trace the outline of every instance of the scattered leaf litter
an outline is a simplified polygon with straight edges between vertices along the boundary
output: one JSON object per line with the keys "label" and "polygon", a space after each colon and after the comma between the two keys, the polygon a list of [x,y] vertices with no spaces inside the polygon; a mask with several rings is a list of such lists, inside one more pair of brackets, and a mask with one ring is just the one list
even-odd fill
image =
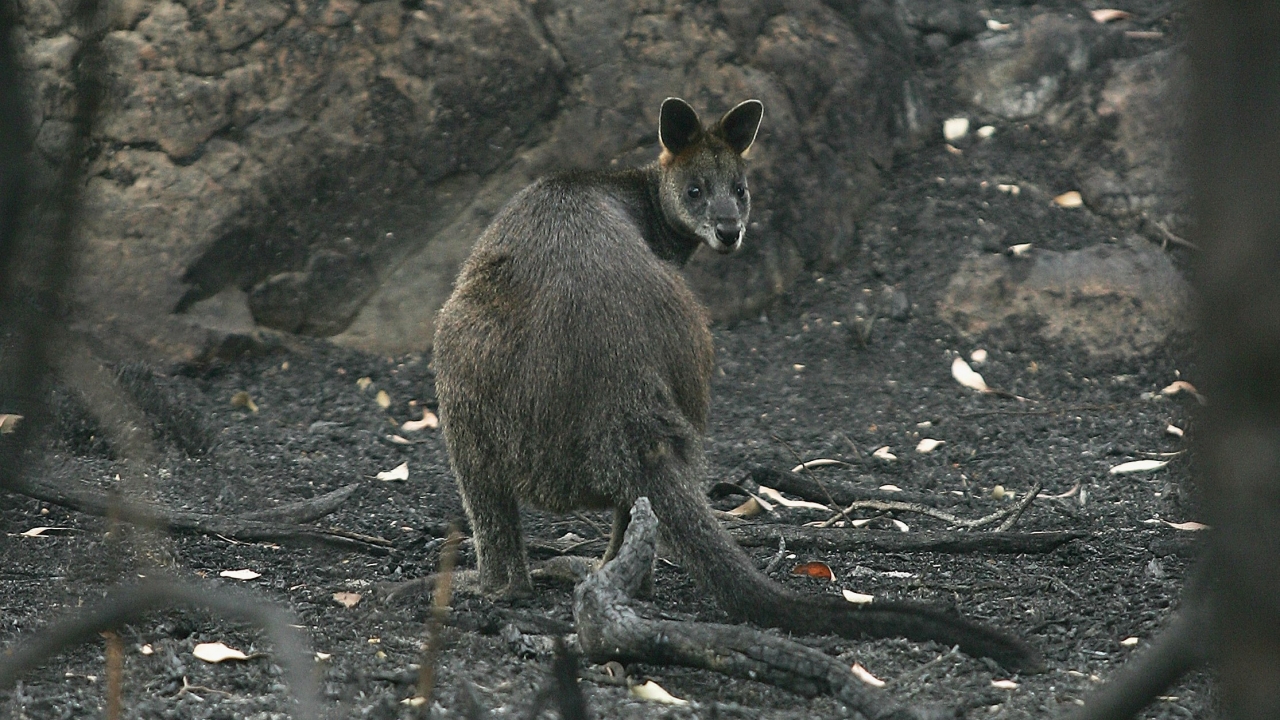
{"label": "scattered leaf litter", "polygon": [[236,580],[246,581],[256,579],[261,577],[261,573],[248,569],[241,569],[239,570],[225,570],[220,572],[218,576]]}
{"label": "scattered leaf litter", "polygon": [[630,694],[634,697],[651,702],[669,705],[680,706],[689,705],[688,701],[671,695],[664,689],[656,683],[650,680],[640,685],[630,686]]}
{"label": "scattered leaf litter", "polygon": [[362,595],[358,593],[342,591],[344,592],[335,592],[332,597],[335,601],[346,608],[351,608],[358,604],[362,599]]}
{"label": "scattered leaf litter", "polygon": [[246,660],[250,657],[238,650],[231,648],[220,642],[213,643],[200,643],[195,646],[192,653],[196,658],[209,663],[218,663],[230,660]]}
{"label": "scattered leaf litter", "polygon": [[1065,208],[1078,208],[1083,206],[1083,199],[1081,195],[1078,191],[1068,191],[1053,198],[1053,202],[1060,207]]}
{"label": "scattered leaf litter", "polygon": [[844,589],[842,593],[845,599],[851,603],[860,604],[865,604],[872,603],[874,599],[873,595],[858,593],[850,590]]}
{"label": "scattered leaf litter", "polygon": [[404,462],[392,469],[393,470],[379,472],[376,477],[379,481],[405,481],[409,478],[408,463]]}
{"label": "scattered leaf litter", "polygon": [[1116,475],[1151,472],[1164,468],[1171,461],[1143,460],[1137,460],[1120,464],[1110,468],[1109,474]]}
{"label": "scattered leaf litter", "polygon": [[861,681],[866,684],[875,687],[885,687],[886,682],[876,677],[862,666],[856,663],[851,667],[852,673]]}

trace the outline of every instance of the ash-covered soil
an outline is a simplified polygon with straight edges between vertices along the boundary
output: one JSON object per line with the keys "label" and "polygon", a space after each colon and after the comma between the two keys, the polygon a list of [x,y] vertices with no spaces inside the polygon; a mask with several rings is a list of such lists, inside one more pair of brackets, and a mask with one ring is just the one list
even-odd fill
{"label": "ash-covered soil", "polygon": [[[992,497],[996,485],[1019,497],[1037,481],[1045,488],[1015,530],[1082,530],[1089,535],[1044,555],[800,553],[774,573],[777,580],[812,593],[856,592],[942,604],[1024,636],[1045,652],[1049,671],[1020,678],[936,644],[796,638],[868,669],[901,701],[961,706],[969,717],[1045,717],[1064,713],[1147,644],[1169,620],[1194,559],[1194,534],[1163,523],[1196,520],[1188,442],[1166,433],[1168,424],[1193,432],[1194,399],[1159,394],[1174,379],[1197,380],[1188,339],[1178,338],[1144,359],[1099,359],[1071,346],[1045,342],[1030,326],[967,339],[937,317],[936,306],[962,257],[986,241],[981,225],[995,221],[1010,232],[1003,242],[1060,250],[1122,240],[1127,234],[1086,208],[1060,209],[1029,192],[1016,197],[993,188],[1010,177],[1049,190],[1072,190],[1074,180],[1055,159],[1074,151],[1029,125],[998,122],[996,135],[955,155],[938,143],[902,160],[865,222],[864,247],[847,269],[806,277],[790,296],[757,319],[716,329],[717,363],[708,445],[712,481],[737,481],[757,466],[786,470],[802,459],[833,458],[847,465],[814,469],[815,477],[871,488],[887,485],[945,499],[948,512],[976,518],[1012,501]],[[392,606],[377,599],[375,587],[433,573],[448,524],[464,516],[438,431],[399,432],[434,402],[429,356],[376,358],[313,341],[291,341],[281,352],[213,366],[156,368],[133,384],[152,388],[141,405],[157,428],[162,460],[141,468],[145,494],[170,507],[231,515],[313,496],[356,482],[361,488],[342,509],[317,524],[387,538],[393,549],[382,555],[284,543],[243,543],[199,535],[152,536],[37,501],[7,495],[0,519],[6,564],[0,574],[2,641],[11,642],[158,564],[204,578],[247,567],[262,577],[234,584],[294,610],[310,635],[327,700],[345,717],[406,718],[428,613],[427,601]],[[263,633],[198,612],[174,611],[123,629],[125,717],[276,718],[287,712],[290,697]],[[469,681],[494,717],[524,717],[550,665],[550,635],[572,632],[570,587],[540,582],[535,599],[514,603],[455,597],[436,695],[438,717],[463,717],[459,691]],[[838,718],[838,704],[704,671],[637,665],[627,669],[633,680],[652,679],[691,705],[671,708],[633,699],[623,687],[583,681],[595,717]],[[101,717],[105,706],[104,649],[100,642],[59,657],[0,700],[12,718]],[[62,399],[59,427],[32,473],[107,487],[130,474],[74,399]],[[725,616],[671,563],[659,563],[651,615],[722,622]],[[525,536],[546,547],[607,535],[608,515],[555,516],[529,510]],[[1195,672],[1144,712],[1146,718],[1213,717],[1211,679]],[[989,357],[978,369],[990,385],[1026,400],[975,393],[951,378],[951,361],[980,349]],[[191,656],[194,644],[217,641],[261,657],[211,666]],[[945,526],[917,514],[878,518],[869,527],[893,530],[895,518],[918,534]],[[789,576],[792,565],[815,559],[831,565],[836,583]],[[1152,458],[1171,461],[1152,474],[1110,475],[1108,469],[1125,461]],[[865,343],[858,338],[858,302],[898,314],[876,320]],[[407,461],[407,481],[380,481],[374,476]],[[335,592],[358,592],[364,599],[349,609],[332,599]],[[67,528],[40,538],[18,535],[36,526]],[[915,452],[923,437],[946,441],[930,454]],[[897,461],[877,461],[871,452],[888,445]],[[775,551],[759,547],[752,553],[764,568]],[[231,402],[242,391],[258,411]],[[474,566],[466,543],[459,562]],[[577,550],[598,553],[599,541]]]}

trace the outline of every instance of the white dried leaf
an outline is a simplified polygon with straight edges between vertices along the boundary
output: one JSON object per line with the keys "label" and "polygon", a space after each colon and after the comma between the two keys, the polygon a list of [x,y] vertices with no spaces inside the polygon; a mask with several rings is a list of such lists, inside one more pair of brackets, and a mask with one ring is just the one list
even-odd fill
{"label": "white dried leaf", "polygon": [[388,440],[394,444],[401,445],[409,445],[413,444],[413,442],[397,434],[387,435]]}
{"label": "white dried leaf", "polygon": [[891,520],[891,521],[898,530],[902,532],[909,532],[909,526],[904,522],[896,518]]}
{"label": "white dried leaf", "polygon": [[985,125],[980,127],[979,127],[976,133],[981,139],[988,139],[994,135],[996,131],[995,127],[991,125]]}
{"label": "white dried leaf", "polygon": [[1199,522],[1193,521],[1188,521],[1179,523],[1175,523],[1166,521],[1161,521],[1175,529],[1186,531],[1199,531],[1209,529],[1209,526]]}
{"label": "white dried leaf", "polygon": [[986,393],[991,392],[991,388],[986,384],[982,376],[971,368],[963,358],[957,357],[952,361],[951,372],[954,379],[962,385],[971,389]]}
{"label": "white dried leaf", "polygon": [[1053,202],[1060,207],[1067,208],[1078,208],[1083,206],[1083,199],[1081,195],[1078,191],[1068,191],[1053,198]]}
{"label": "white dried leaf", "polygon": [[878,490],[885,492],[903,492],[902,488],[898,486],[891,484],[886,484],[878,487]]}
{"label": "white dried leaf", "polygon": [[392,469],[393,470],[379,472],[376,477],[378,480],[387,481],[403,481],[409,478],[408,463],[404,462]]}
{"label": "white dried leaf", "polygon": [[745,502],[727,513],[743,518],[752,517],[767,511],[766,504],[760,499],[754,496],[750,496]]}
{"label": "white dried leaf", "polygon": [[1206,404],[1206,400],[1191,383],[1181,380],[1177,380],[1161,390],[1161,394],[1167,396],[1175,396],[1183,392],[1186,392],[1193,395],[1201,405]]}
{"label": "white dried leaf", "polygon": [[759,491],[761,495],[785,507],[817,509],[820,510],[830,510],[827,506],[814,502],[799,500],[792,500],[785,497],[775,489],[764,486],[759,486]]}
{"label": "white dried leaf", "polygon": [[790,472],[797,473],[807,469],[829,466],[848,466],[848,463],[834,459],[826,458],[821,458],[812,460],[806,461],[792,468]]}
{"label": "white dried leaf", "polygon": [[917,453],[925,454],[930,453],[945,443],[945,441],[929,438],[922,438],[915,448]]}
{"label": "white dried leaf", "polygon": [[861,681],[868,685],[875,687],[883,687],[887,684],[882,680],[876,677],[859,664],[855,663],[851,668],[852,673]]}
{"label": "white dried leaf", "polygon": [[1018,196],[1020,193],[1020,187],[1016,184],[997,184],[996,188],[1000,191],[1013,196]]}
{"label": "white dried leaf", "polygon": [[148,656],[154,654],[154,648],[149,644],[144,644],[138,647],[138,652],[143,655]]}
{"label": "white dried leaf", "polygon": [[1091,11],[1091,17],[1098,23],[1103,24],[1115,21],[1130,19],[1132,14],[1123,10],[1107,8],[1105,9],[1096,9]]}
{"label": "white dried leaf", "polygon": [[1007,690],[1013,690],[1018,688],[1018,683],[1010,680],[992,680],[991,685],[996,688]]}
{"label": "white dried leaf", "polygon": [[193,654],[196,658],[209,663],[218,663],[230,660],[247,660],[248,656],[238,650],[231,648],[220,642],[197,644],[193,650]]}
{"label": "white dried leaf", "polygon": [[873,452],[872,456],[880,460],[887,462],[892,462],[897,460],[897,456],[892,453],[889,446],[882,446]]}
{"label": "white dried leaf", "polygon": [[14,432],[23,417],[22,415],[6,413],[0,413],[0,434],[9,434]]}
{"label": "white dried leaf", "polygon": [[422,420],[414,421],[407,421],[401,425],[401,431],[406,432],[416,432],[425,429],[436,429],[439,425],[439,420],[436,414],[424,408]]}
{"label": "white dried leaf", "polygon": [[220,572],[218,576],[226,578],[245,581],[260,578],[261,574],[255,571],[248,569],[242,569],[238,570],[225,570]]}
{"label": "white dried leaf", "polygon": [[1001,500],[1005,497],[1006,493],[1005,488],[1001,485],[995,485],[991,491],[991,497],[996,500]]}
{"label": "white dried leaf", "polygon": [[1136,646],[1140,642],[1139,638],[1131,636],[1124,639],[1120,641],[1120,645],[1129,647],[1132,646]]}
{"label": "white dried leaf", "polygon": [[1166,434],[1180,438],[1185,436],[1185,431],[1182,429],[1172,424],[1167,424],[1165,430]]}
{"label": "white dried leaf", "polygon": [[1117,475],[1156,471],[1163,468],[1170,463],[1168,461],[1148,460],[1140,460],[1123,463],[1110,468],[1109,474],[1113,475]]}
{"label": "white dried leaf", "polygon": [[994,31],[1007,31],[1012,27],[1012,23],[1003,23],[993,19],[987,19],[987,25],[988,29]]}
{"label": "white dried leaf", "polygon": [[314,655],[316,661],[321,662],[328,661],[333,657],[331,653],[316,651]]}
{"label": "white dried leaf", "polygon": [[61,532],[68,532],[74,529],[69,527],[55,527],[42,526],[32,528],[19,534],[24,537],[48,537],[50,533]]}
{"label": "white dried leaf", "polygon": [[347,608],[351,608],[358,604],[362,599],[362,595],[358,593],[348,592],[335,592],[332,597],[338,603]]}
{"label": "white dried leaf", "polygon": [[367,377],[362,377],[357,380],[356,383],[359,389],[363,391],[369,387],[373,382],[371,378],[366,376]]}
{"label": "white dried leaf", "polygon": [[866,604],[871,603],[875,600],[873,595],[858,593],[847,589],[843,589],[842,594],[847,601],[857,604]]}
{"label": "white dried leaf", "polygon": [[375,401],[381,408],[385,409],[389,408],[391,401],[389,394],[384,390],[379,390],[375,397]]}
{"label": "white dried leaf", "polygon": [[1029,253],[1033,246],[1032,243],[1019,243],[1021,244],[1016,244],[1009,247],[1009,252],[1015,257],[1024,257]]}
{"label": "white dried leaf", "polygon": [[989,356],[987,351],[984,349],[975,349],[970,356],[970,360],[973,364],[978,365],[984,364],[987,360]]}
{"label": "white dried leaf", "polygon": [[968,134],[970,123],[969,119],[965,117],[956,117],[945,120],[943,124],[943,130],[944,138],[949,142],[953,142],[963,138]]}
{"label": "white dried leaf", "polygon": [[634,697],[647,701],[670,705],[681,706],[689,704],[687,700],[681,699],[671,695],[656,683],[650,680],[641,685],[635,685],[630,687],[630,694]]}

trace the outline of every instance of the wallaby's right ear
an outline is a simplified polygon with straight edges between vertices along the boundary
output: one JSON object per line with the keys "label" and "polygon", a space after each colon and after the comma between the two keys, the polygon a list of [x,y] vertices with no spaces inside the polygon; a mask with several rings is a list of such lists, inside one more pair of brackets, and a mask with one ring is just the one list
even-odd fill
{"label": "wallaby's right ear", "polygon": [[721,134],[732,149],[740,155],[748,150],[755,140],[763,115],[763,104],[758,100],[752,99],[741,102],[725,114],[718,125]]}
{"label": "wallaby's right ear", "polygon": [[700,120],[695,110],[686,102],[680,98],[670,97],[665,100],[661,106],[659,124],[659,140],[666,154],[677,155],[699,139],[703,130]]}

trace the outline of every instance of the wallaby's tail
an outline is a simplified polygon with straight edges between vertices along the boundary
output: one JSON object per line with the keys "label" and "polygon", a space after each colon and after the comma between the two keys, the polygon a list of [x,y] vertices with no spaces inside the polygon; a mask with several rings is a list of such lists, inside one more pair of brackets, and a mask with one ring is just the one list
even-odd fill
{"label": "wallaby's tail", "polygon": [[701,587],[710,592],[731,617],[793,632],[812,635],[833,634],[850,638],[903,637],[918,641],[931,640],[958,647],[971,656],[990,657],[1011,671],[1042,672],[1044,660],[1038,651],[1013,636],[946,611],[919,604],[904,602],[849,603],[841,597],[798,594],[776,583],[757,570],[752,560],[716,521],[704,499],[676,477],[652,484],[659,490],[650,498],[666,544],[678,553],[686,569]]}

